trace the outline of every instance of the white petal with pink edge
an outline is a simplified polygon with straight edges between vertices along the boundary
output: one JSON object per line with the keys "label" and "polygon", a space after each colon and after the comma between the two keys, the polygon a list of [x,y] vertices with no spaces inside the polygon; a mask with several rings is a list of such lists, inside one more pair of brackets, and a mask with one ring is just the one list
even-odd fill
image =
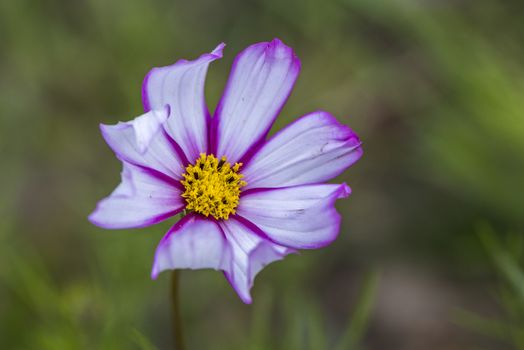
{"label": "white petal with pink edge", "polygon": [[209,113],[205,102],[204,89],[205,79],[209,64],[213,61],[222,57],[222,52],[225,44],[221,43],[210,53],[204,54],[194,61],[181,60],[170,66],[154,68],[147,74],[142,87],[143,102],[145,110],[154,109],[160,109],[167,105],[171,107],[171,113],[166,124],[166,130],[180,147],[191,162],[198,158],[200,153],[207,152],[208,125]]}
{"label": "white petal with pink edge", "polygon": [[98,226],[111,229],[133,228],[149,226],[170,217],[183,210],[185,204],[182,199],[180,190],[172,185],[169,178],[163,179],[153,174],[147,169],[146,169],[123,162],[122,183],[106,198],[101,200],[89,218],[92,223]]}
{"label": "white petal with pink edge", "polygon": [[262,42],[248,47],[236,57],[223,95],[217,107],[214,120],[215,143],[213,151],[220,157],[226,155],[229,162],[236,162],[255,144],[265,137],[271,126],[287,99],[298,76],[300,68],[300,63],[293,50],[277,39],[270,42]]}
{"label": "white petal with pink edge", "polygon": [[242,170],[247,186],[243,189],[281,187],[324,182],[338,175],[358,160],[362,154],[361,142],[356,134],[348,127],[341,124],[327,112],[317,111],[302,117],[279,132],[260,148],[248,162]]}
{"label": "white petal with pink edge", "polygon": [[214,221],[205,219],[199,215],[189,214],[176,224],[166,235],[159,244],[156,251],[152,272],[152,277],[156,278],[160,272],[165,270],[189,268],[190,269],[198,269],[207,268],[224,270],[228,269],[231,262],[231,257],[230,248],[219,226]]}
{"label": "white petal with pink edge", "polygon": [[279,244],[298,249],[311,249],[320,248],[329,244],[338,236],[341,218],[334,206],[337,199],[347,197],[350,193],[349,187],[345,184],[322,184],[318,185],[309,185],[249,191],[243,195],[237,210],[237,214],[250,221],[263,231],[271,240]]}
{"label": "white petal with pink edge", "polygon": [[148,168],[163,174],[177,180],[181,179],[185,165],[184,159],[177,150],[178,146],[173,141],[163,128],[163,124],[168,117],[169,111],[167,107],[160,110],[152,110],[128,122],[121,122],[115,125],[100,125],[101,131],[104,138],[120,160],[136,165]]}
{"label": "white petal with pink edge", "polygon": [[250,292],[256,276],[268,263],[283,259],[285,255],[296,252],[294,250],[274,243],[262,237],[260,231],[252,224],[241,218],[232,217],[228,220],[219,222],[220,225],[230,246],[232,258],[230,266],[225,272],[226,277],[244,303],[252,303]]}

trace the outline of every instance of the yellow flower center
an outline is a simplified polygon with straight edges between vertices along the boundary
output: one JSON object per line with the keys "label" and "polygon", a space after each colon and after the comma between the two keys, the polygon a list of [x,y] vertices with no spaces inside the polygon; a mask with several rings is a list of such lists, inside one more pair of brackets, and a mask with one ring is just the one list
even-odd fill
{"label": "yellow flower center", "polygon": [[238,172],[243,163],[236,163],[233,167],[227,162],[226,157],[222,157],[219,161],[214,155],[207,155],[202,153],[194,165],[190,165],[186,167],[186,171],[181,182],[185,189],[182,195],[186,202],[186,209],[191,210],[206,216],[212,215],[215,219],[228,219],[230,214],[235,214],[237,205],[239,201],[240,189],[248,183],[241,180],[243,175]]}

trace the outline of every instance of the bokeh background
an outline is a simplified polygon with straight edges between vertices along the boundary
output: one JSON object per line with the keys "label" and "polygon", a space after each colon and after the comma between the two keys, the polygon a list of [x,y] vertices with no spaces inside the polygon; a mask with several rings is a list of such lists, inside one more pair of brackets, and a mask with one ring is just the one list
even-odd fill
{"label": "bokeh background", "polygon": [[109,193],[119,182],[120,165],[99,134],[98,124],[128,120],[141,113],[140,85],[150,67],[168,65],[180,58],[192,59],[226,41],[225,58],[211,65],[205,90],[211,110],[217,104],[235,54],[251,43],[279,37],[298,52],[303,68],[295,89],[272,132],[311,110],[326,109],[357,131],[364,142],[365,156],[339,179],[354,188],[350,198],[337,204],[344,220],[339,239],[330,247],[289,257],[268,267],[257,276],[253,305],[243,305],[221,274],[213,271],[182,271],[182,310],[189,349],[524,349],[524,226],[524,5],[523,1],[417,0],[289,0],[181,1],[21,0],[0,2],[0,349],[167,349],[171,347],[169,289],[169,272],[152,282],[149,277],[155,246],[174,220],[147,229],[106,231],[93,226],[86,219],[98,200]]}

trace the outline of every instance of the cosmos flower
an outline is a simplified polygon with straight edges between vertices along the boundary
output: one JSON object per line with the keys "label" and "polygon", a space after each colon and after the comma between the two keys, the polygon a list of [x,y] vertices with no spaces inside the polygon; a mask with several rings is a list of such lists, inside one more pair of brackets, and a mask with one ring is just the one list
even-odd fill
{"label": "cosmos flower", "polygon": [[300,70],[300,61],[291,49],[279,40],[251,45],[236,57],[225,90],[213,116],[207,110],[204,95],[204,83],[209,63],[222,57],[224,44],[192,61],[181,60],[170,66],[152,69],[143,81],[142,94],[145,113],[131,121],[101,126],[102,135],[123,165],[121,184],[107,197],[100,201],[89,219],[95,225],[110,229],[135,228],[152,225],[184,211],[186,215],[168,231],[157,247],[152,270],[153,279],[163,270],[189,268],[193,269],[210,268],[223,271],[227,279],[245,303],[251,303],[250,290],[256,275],[264,266],[300,249],[315,249],[328,245],[337,237],[341,219],[334,206],[336,200],[350,195],[350,188],[345,184],[324,184],[358,160],[362,154],[359,138],[350,128],[341,124],[327,112],[318,111],[303,116],[267,140],[267,134],[291,92]]}

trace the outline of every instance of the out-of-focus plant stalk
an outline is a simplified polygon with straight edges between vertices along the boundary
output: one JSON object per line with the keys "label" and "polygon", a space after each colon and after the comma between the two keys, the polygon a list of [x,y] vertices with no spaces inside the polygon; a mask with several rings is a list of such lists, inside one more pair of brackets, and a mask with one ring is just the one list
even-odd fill
{"label": "out-of-focus plant stalk", "polygon": [[179,286],[180,282],[180,271],[176,269],[172,271],[171,293],[172,311],[172,328],[174,339],[174,350],[186,350],[183,332],[183,327],[181,314],[180,307]]}

